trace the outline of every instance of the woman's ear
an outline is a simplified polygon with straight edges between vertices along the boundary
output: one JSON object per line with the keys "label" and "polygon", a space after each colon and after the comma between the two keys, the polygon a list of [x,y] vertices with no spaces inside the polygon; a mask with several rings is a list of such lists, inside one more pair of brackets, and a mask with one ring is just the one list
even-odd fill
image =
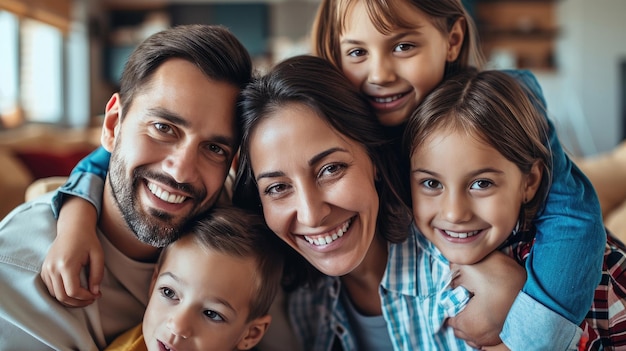
{"label": "woman's ear", "polygon": [[120,118],[121,116],[121,108],[120,98],[118,93],[114,93],[106,104],[105,113],[101,137],[101,144],[107,151],[112,152],[115,144],[115,139],[118,135],[121,122]]}
{"label": "woman's ear", "polygon": [[467,25],[465,17],[459,17],[455,22],[450,30],[448,34],[448,52],[446,58],[447,62],[454,62],[458,57],[461,51],[464,40],[466,33],[465,33]]}
{"label": "woman's ear", "polygon": [[269,314],[264,316],[257,318],[249,322],[247,329],[244,333],[242,338],[237,345],[237,350],[248,350],[254,347],[259,343],[266,332],[271,322],[271,317]]}
{"label": "woman's ear", "polygon": [[543,174],[543,164],[539,161],[535,161],[531,168],[530,172],[526,176],[526,180],[523,191],[524,199],[523,197],[525,203],[531,201],[534,197],[538,190],[541,183],[542,178]]}

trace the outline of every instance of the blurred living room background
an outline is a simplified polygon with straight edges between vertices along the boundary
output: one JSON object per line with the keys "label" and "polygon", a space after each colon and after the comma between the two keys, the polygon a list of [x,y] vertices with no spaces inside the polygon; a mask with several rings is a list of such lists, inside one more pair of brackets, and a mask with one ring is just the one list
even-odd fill
{"label": "blurred living room background", "polygon": [[[238,36],[253,56],[256,68],[261,72],[283,58],[309,52],[309,30],[320,0],[0,0],[0,152],[0,199],[19,198],[27,185],[38,178],[67,175],[75,163],[99,144],[99,126],[106,101],[115,90],[126,59],[135,46],[152,33],[174,25],[194,23],[213,23],[226,25]],[[626,0],[463,0],[478,25],[483,50],[491,68],[521,68],[533,70],[542,85],[550,113],[564,147],[574,157],[589,156],[610,150],[626,138],[626,23]],[[0,201],[0,218],[20,201]]]}

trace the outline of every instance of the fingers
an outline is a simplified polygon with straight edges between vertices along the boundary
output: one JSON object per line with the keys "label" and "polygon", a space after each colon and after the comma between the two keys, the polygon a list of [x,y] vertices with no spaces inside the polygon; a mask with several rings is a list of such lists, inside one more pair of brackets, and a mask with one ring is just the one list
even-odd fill
{"label": "fingers", "polygon": [[98,297],[100,296],[100,284],[103,278],[104,270],[104,256],[102,250],[96,250],[91,253],[90,257],[89,270],[89,275],[88,279],[89,283],[89,289],[92,294]]}
{"label": "fingers", "polygon": [[67,307],[84,307],[94,302],[99,295],[92,294],[90,291],[82,287],[80,281],[80,268],[75,271],[69,269],[62,263],[55,264],[50,262],[44,262],[40,275],[50,295],[57,299],[61,304]]}

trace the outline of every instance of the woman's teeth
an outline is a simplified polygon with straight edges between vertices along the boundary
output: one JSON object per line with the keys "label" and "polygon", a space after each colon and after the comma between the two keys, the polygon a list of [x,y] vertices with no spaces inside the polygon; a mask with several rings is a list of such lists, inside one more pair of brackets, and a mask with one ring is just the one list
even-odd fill
{"label": "woman's teeth", "polygon": [[445,233],[449,236],[455,238],[460,238],[462,239],[476,235],[479,231],[478,230],[469,232],[456,232],[444,230]]}
{"label": "woman's teeth", "polygon": [[185,196],[179,195],[170,194],[170,193],[162,189],[156,185],[152,183],[148,183],[148,187],[151,192],[160,199],[167,202],[177,204],[182,203],[186,198]]}
{"label": "woman's teeth", "polygon": [[304,236],[307,241],[312,244],[318,246],[329,244],[334,241],[343,236],[343,235],[348,229],[351,223],[351,219],[350,221],[345,222],[343,226],[336,231],[335,233],[324,235],[314,237]]}

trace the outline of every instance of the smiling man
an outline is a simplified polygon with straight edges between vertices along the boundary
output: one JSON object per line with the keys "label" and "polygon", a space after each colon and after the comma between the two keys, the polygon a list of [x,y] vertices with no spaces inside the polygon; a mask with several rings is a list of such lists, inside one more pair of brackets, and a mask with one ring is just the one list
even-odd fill
{"label": "smiling man", "polygon": [[104,348],[114,337],[140,322],[147,302],[149,283],[160,248],[176,240],[188,222],[211,208],[219,197],[233,157],[238,147],[239,133],[235,107],[238,92],[251,78],[251,62],[247,51],[228,30],[218,26],[192,25],[176,27],[154,35],[139,46],[131,56],[122,77],[120,92],[113,95],[107,104],[101,140],[104,148],[111,153],[109,173],[105,182],[97,233],[104,252],[105,271],[99,290],[102,296],[87,307],[66,308],[50,295],[40,276],[41,267],[50,246],[56,236],[57,223],[52,210],[52,193],[18,207],[0,223],[0,284],[4,293],[0,302],[0,349],[41,350],[96,350]]}

